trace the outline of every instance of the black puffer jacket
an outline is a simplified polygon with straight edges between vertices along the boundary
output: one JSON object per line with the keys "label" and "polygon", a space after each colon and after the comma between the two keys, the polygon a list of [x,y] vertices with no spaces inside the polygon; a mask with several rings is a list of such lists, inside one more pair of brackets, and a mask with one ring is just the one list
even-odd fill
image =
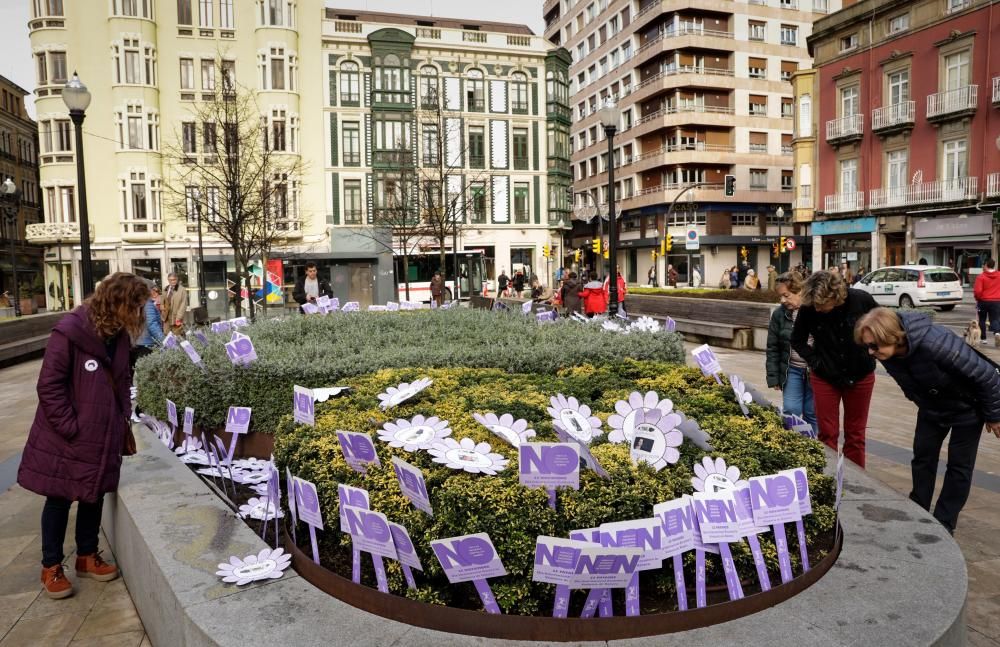
{"label": "black puffer jacket", "polygon": [[1000,375],[997,368],[964,342],[962,338],[940,325],[934,325],[926,314],[915,312],[899,312],[899,316],[906,333],[908,348],[907,354],[882,361],[884,368],[896,381],[908,399],[914,402],[924,415],[954,424],[972,423],[977,419],[993,422],[1000,421]]}
{"label": "black puffer jacket", "polygon": [[779,306],[772,312],[769,323],[766,351],[766,379],[768,388],[779,387],[784,388],[787,378],[788,369],[790,361],[790,340],[794,324],[792,312],[783,306]]}
{"label": "black puffer jacket", "polygon": [[[827,313],[819,313],[811,306],[800,306],[791,338],[791,345],[817,376],[837,387],[846,388],[874,372],[875,361],[866,350],[854,343],[853,333],[856,322],[866,313],[878,306],[872,296],[860,290],[848,289],[846,302]],[[811,334],[815,343],[810,346],[808,341]]]}

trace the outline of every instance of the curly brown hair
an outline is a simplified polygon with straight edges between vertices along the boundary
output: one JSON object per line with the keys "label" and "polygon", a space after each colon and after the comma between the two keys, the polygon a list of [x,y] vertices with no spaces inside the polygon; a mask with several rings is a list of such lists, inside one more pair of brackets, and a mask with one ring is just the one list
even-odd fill
{"label": "curly brown hair", "polygon": [[805,280],[801,294],[803,306],[823,306],[832,302],[835,307],[845,303],[847,296],[847,284],[839,273],[826,270],[814,272]]}
{"label": "curly brown hair", "polygon": [[793,270],[782,273],[776,280],[776,284],[784,284],[790,292],[794,294],[800,293],[802,289],[805,280],[801,273]]}
{"label": "curly brown hair", "polygon": [[105,340],[110,339],[123,330],[127,332],[133,340],[139,337],[145,324],[144,305],[150,297],[150,291],[146,284],[132,273],[116,272],[102,280],[97,286],[93,295],[86,300],[90,319],[99,335]]}

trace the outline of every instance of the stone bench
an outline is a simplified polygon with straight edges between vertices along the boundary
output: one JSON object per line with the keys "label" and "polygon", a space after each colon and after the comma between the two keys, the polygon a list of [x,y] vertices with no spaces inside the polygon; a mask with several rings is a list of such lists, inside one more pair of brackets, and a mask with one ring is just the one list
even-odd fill
{"label": "stone bench", "polygon": [[[468,645],[531,647],[548,643],[473,638],[411,626],[366,613],[321,592],[290,570],[280,579],[239,588],[223,584],[215,574],[218,562],[259,551],[266,546],[204,483],[145,430],[136,430],[140,453],[124,461],[119,492],[106,498],[104,529],[149,637],[155,645],[244,647],[248,645],[351,646],[405,644],[411,647],[442,647]],[[791,599],[748,616],[706,628],[645,638],[573,644],[642,647],[716,647],[735,643],[776,647],[808,645],[965,645],[964,609],[968,582],[964,558],[956,543],[927,512],[852,466],[847,465],[841,515],[845,535],[839,560],[823,578]],[[328,520],[326,532],[338,532],[336,520]]]}
{"label": "stone bench", "polygon": [[[629,315],[645,315],[664,321],[668,315],[678,322],[678,330],[692,341],[704,342],[737,349],[753,349],[762,350],[766,348],[767,330],[771,314],[778,304],[673,296],[647,295],[630,295],[627,300]],[[681,321],[687,322],[681,327]]]}
{"label": "stone bench", "polygon": [[12,321],[0,322],[0,367],[10,365],[31,358],[43,352],[46,346],[51,330],[66,313],[61,312],[26,316]]}

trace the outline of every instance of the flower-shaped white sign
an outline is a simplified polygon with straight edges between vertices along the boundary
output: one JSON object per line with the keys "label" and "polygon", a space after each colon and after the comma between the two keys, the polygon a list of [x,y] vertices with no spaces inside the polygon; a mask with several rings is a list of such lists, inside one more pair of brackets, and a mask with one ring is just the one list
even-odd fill
{"label": "flower-shaped white sign", "polygon": [[234,470],[233,475],[233,479],[235,482],[247,485],[252,485],[260,483],[266,483],[269,477],[269,472],[263,471],[254,471]]}
{"label": "flower-shaped white sign", "polygon": [[179,460],[183,463],[190,465],[202,465],[207,466],[211,464],[208,456],[203,450],[195,450],[179,455]]}
{"label": "flower-shaped white sign", "polygon": [[732,388],[742,412],[746,416],[750,415],[747,405],[752,402],[752,395],[746,389],[746,385],[740,377],[734,374],[730,376],[730,381]]}
{"label": "flower-shaped white sign", "polygon": [[660,324],[654,319],[648,316],[641,316],[634,322],[628,328],[633,331],[648,332],[659,332],[661,328]]}
{"label": "flower-shaped white sign", "polygon": [[479,473],[493,475],[507,467],[509,460],[500,454],[491,452],[490,443],[482,442],[478,443],[466,437],[457,442],[454,438],[445,438],[428,449],[435,462],[443,464],[452,469],[465,471],[474,474]]}
{"label": "flower-shaped white sign", "polygon": [[262,482],[250,486],[250,489],[255,493],[261,496],[267,496],[269,493],[268,487],[268,483]]}
{"label": "flower-shaped white sign", "polygon": [[485,414],[473,413],[473,418],[492,432],[506,441],[514,447],[519,447],[521,443],[530,442],[530,438],[535,437],[537,432],[528,428],[528,422],[523,419],[514,420],[513,415],[505,413],[499,417],[494,413],[490,412]]}
{"label": "flower-shaped white sign", "polygon": [[607,320],[602,323],[602,329],[609,332],[613,332],[618,333],[627,332],[627,330],[623,330],[616,322]]}
{"label": "flower-shaped white sign", "polygon": [[184,437],[184,440],[176,447],[174,451],[179,456],[186,453],[201,450],[203,446],[201,440],[194,436],[189,435]]}
{"label": "flower-shaped white sign", "polygon": [[699,492],[716,492],[724,490],[735,490],[748,484],[747,480],[741,480],[739,467],[728,466],[723,458],[712,459],[706,455],[701,462],[694,465],[695,476],[691,480],[694,489]]}
{"label": "flower-shaped white sign", "polygon": [[238,587],[255,581],[280,578],[285,570],[290,566],[291,556],[287,554],[280,548],[275,549],[265,548],[255,555],[250,555],[241,559],[236,556],[230,557],[229,562],[218,564],[216,575],[221,577],[223,582],[235,583]]}
{"label": "flower-shaped white sign", "polygon": [[274,501],[269,501],[255,497],[251,497],[246,504],[240,505],[239,509],[239,513],[242,518],[248,518],[266,521],[276,518],[283,518],[284,514]]}
{"label": "flower-shaped white sign", "polygon": [[384,410],[397,406],[425,389],[434,382],[429,378],[422,378],[411,383],[401,383],[397,386],[388,388],[384,393],[381,393],[377,396],[380,401],[380,408]]}
{"label": "flower-shaped white sign", "polygon": [[637,413],[635,423],[630,453],[634,462],[640,461],[648,463],[657,471],[678,461],[680,455],[677,448],[683,443],[683,434],[675,428],[681,421],[680,416],[674,413],[665,413],[656,408]]}
{"label": "flower-shaped white sign", "polygon": [[239,459],[232,462],[233,467],[241,470],[269,472],[273,464],[269,460],[254,458],[247,458],[245,459]]}
{"label": "flower-shaped white sign", "polygon": [[386,422],[378,432],[379,439],[393,447],[402,448],[409,453],[422,449],[427,449],[438,441],[452,434],[448,421],[433,416],[428,418],[418,414],[410,420],[398,419],[394,422]]}
{"label": "flower-shaped white sign", "polygon": [[602,424],[599,418],[593,416],[590,407],[581,403],[574,397],[567,398],[562,393],[550,398],[551,407],[546,408],[553,420],[553,424],[563,430],[579,442],[589,445],[592,440],[603,433],[600,428]]}
{"label": "flower-shaped white sign", "polygon": [[660,400],[658,394],[654,391],[649,391],[644,395],[639,392],[632,392],[627,400],[620,400],[616,402],[615,407],[616,413],[611,415],[608,420],[608,424],[612,429],[608,435],[608,441],[615,443],[626,443],[631,444],[634,434],[634,430],[639,414],[656,409],[665,414],[671,413],[673,409],[672,401],[668,399]]}

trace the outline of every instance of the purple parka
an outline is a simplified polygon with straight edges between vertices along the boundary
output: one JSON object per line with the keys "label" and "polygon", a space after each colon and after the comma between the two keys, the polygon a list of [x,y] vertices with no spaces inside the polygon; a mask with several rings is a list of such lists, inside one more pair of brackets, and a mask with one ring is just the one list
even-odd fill
{"label": "purple parka", "polygon": [[61,319],[52,332],[47,345],[37,385],[38,405],[18,471],[18,484],[40,495],[58,497],[74,501],[95,502],[101,494],[116,491],[119,481],[123,444],[129,416],[131,375],[129,364],[130,339],[127,333],[119,333],[113,363],[109,360],[106,347],[90,320],[86,304],[82,305]]}

